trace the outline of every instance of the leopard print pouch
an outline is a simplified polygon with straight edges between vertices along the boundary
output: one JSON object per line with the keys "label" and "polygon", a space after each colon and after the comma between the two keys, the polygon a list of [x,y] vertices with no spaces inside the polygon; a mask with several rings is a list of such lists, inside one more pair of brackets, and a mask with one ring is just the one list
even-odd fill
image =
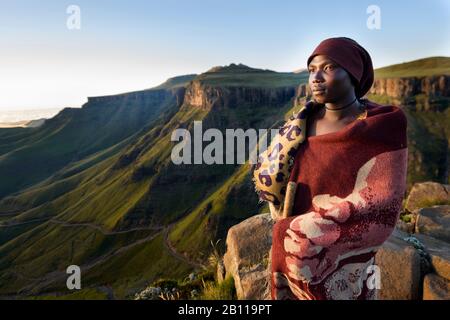
{"label": "leopard print pouch", "polygon": [[259,155],[257,164],[255,165],[253,173],[253,181],[255,185],[255,189],[259,197],[260,201],[268,201],[273,217],[274,207],[279,211],[291,208],[286,208],[285,201],[286,195],[294,197],[295,193],[295,183],[288,184],[289,177],[293,167],[296,152],[299,146],[306,138],[306,122],[308,113],[314,106],[315,102],[309,101],[301,108],[299,112],[291,117],[279,130],[277,134],[272,140],[267,149]]}

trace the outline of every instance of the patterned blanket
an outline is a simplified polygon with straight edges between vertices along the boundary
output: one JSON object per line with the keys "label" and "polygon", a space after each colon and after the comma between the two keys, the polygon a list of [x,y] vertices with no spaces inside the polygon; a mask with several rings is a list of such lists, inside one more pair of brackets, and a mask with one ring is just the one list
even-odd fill
{"label": "patterned blanket", "polygon": [[[373,276],[377,270],[374,266],[374,257],[377,250],[391,234],[398,218],[406,186],[407,148],[406,130],[407,124],[406,117],[401,109],[393,106],[382,106],[369,102],[367,106],[367,117],[363,120],[357,120],[337,132],[306,138],[297,148],[294,160],[287,183],[294,190],[291,197],[283,203],[290,208],[288,213],[278,217],[273,229],[272,258],[272,299],[306,299],[311,300],[330,299],[374,299],[376,292]],[[271,193],[269,188],[265,194]]]}

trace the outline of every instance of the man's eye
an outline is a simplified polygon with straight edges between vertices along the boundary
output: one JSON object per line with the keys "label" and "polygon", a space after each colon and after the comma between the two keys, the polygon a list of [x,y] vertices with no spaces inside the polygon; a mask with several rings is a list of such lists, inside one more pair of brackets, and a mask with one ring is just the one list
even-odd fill
{"label": "man's eye", "polygon": [[334,66],[332,65],[328,65],[324,68],[327,70],[333,70],[334,68]]}

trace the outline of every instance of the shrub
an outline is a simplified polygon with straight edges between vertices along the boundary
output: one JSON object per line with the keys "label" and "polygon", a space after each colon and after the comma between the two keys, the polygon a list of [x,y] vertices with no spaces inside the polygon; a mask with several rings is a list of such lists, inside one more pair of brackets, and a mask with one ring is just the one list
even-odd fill
{"label": "shrub", "polygon": [[220,283],[214,282],[203,282],[203,289],[199,298],[201,300],[237,300],[236,293],[234,283],[234,279],[230,276]]}

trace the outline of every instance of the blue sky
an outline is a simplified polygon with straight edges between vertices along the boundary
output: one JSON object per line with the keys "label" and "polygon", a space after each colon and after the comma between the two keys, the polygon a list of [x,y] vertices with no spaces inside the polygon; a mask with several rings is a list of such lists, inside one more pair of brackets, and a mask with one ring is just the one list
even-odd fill
{"label": "blue sky", "polygon": [[[173,76],[192,73],[201,73],[214,66],[235,62],[278,71],[291,71],[305,67],[306,58],[319,42],[327,37],[344,36],[354,38],[369,51],[376,67],[432,56],[450,56],[450,0],[344,1],[324,1],[204,0],[178,1],[168,0],[140,1],[96,0],[50,1],[15,0],[0,2],[0,110],[59,107],[80,107],[88,96],[105,95],[153,87]],[[73,4],[81,8],[81,30],[70,30],[66,27],[67,7]],[[377,5],[381,11],[381,30],[371,30],[365,25],[369,15],[365,12],[369,5]]]}

